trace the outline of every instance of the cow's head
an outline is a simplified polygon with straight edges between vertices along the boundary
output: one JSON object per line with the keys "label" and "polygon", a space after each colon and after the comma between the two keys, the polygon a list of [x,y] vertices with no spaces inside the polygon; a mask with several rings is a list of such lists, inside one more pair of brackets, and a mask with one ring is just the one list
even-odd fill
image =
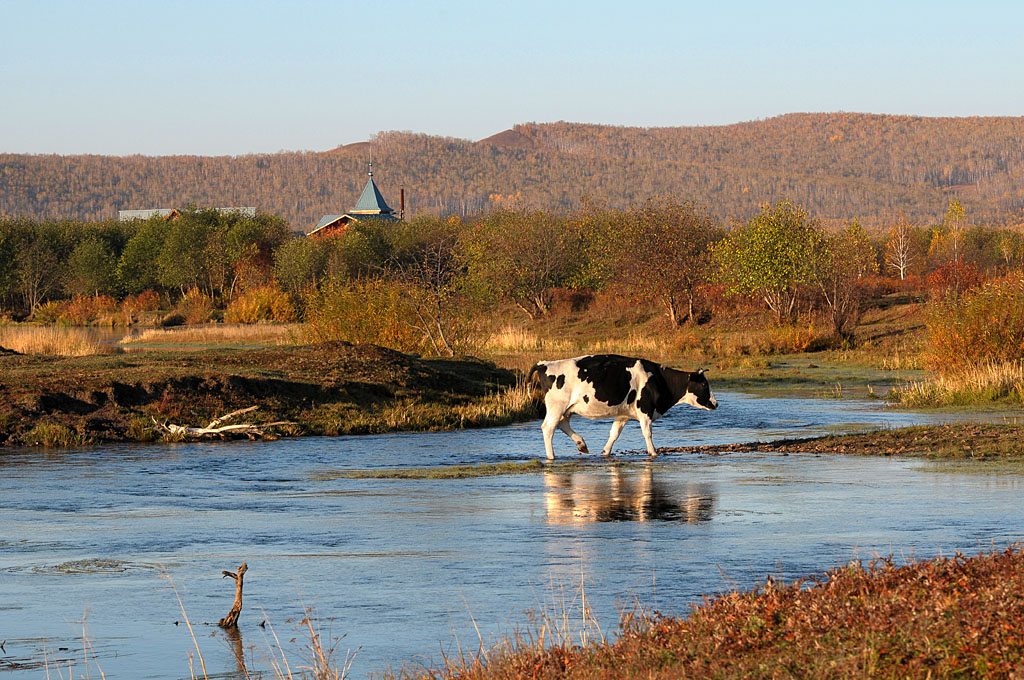
{"label": "cow's head", "polygon": [[713,410],[717,408],[718,404],[711,390],[708,382],[706,378],[704,369],[699,369],[698,371],[690,373],[686,391],[680,401],[696,407],[708,410]]}

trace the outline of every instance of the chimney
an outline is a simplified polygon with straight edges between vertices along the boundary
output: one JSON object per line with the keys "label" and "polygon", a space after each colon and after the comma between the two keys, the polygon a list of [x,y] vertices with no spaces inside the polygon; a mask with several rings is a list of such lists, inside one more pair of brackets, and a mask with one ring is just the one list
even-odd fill
{"label": "chimney", "polygon": [[404,186],[402,186],[400,190],[400,219],[404,221],[405,203]]}

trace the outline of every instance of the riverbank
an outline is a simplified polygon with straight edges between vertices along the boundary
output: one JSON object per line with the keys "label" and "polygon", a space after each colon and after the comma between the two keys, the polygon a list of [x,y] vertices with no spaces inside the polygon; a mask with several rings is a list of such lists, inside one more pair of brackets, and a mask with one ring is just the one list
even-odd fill
{"label": "riverbank", "polygon": [[516,374],[486,361],[470,358],[424,359],[377,346],[332,342],[322,344],[244,349],[212,349],[201,352],[161,351],[69,357],[6,354],[0,357],[0,445],[74,445],[98,442],[151,441],[158,437],[152,421],[202,427],[218,416],[255,405],[260,408],[245,419],[255,424],[285,421],[296,423],[277,430],[282,435],[330,435],[377,433],[386,431],[455,429],[501,425],[533,417],[523,394],[515,394]]}
{"label": "riverbank", "polygon": [[818,577],[781,585],[769,578],[763,585],[745,592],[733,592],[706,600],[684,619],[641,613],[624,616],[619,637],[613,642],[545,645],[544,635],[510,638],[483,654],[450,659],[444,667],[400,675],[405,678],[497,680],[528,677],[537,679],[612,678],[886,677],[917,678],[973,677],[1016,677],[1024,663],[1024,555],[1019,546],[970,558],[960,555],[898,566],[892,558],[876,560],[866,566],[857,561]]}
{"label": "riverbank", "polygon": [[942,460],[960,460],[983,461],[1024,459],[1024,425],[1013,423],[956,423],[873,430],[868,432],[825,436],[812,438],[784,439],[767,442],[753,442],[705,446],[660,448],[659,453],[718,455],[757,452],[905,456]]}

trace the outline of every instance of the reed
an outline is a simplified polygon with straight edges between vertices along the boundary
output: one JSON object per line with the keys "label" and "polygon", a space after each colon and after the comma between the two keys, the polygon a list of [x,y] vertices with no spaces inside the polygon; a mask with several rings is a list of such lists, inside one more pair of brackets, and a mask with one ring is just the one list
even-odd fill
{"label": "reed", "polygon": [[136,335],[126,337],[119,342],[124,346],[140,345],[176,347],[186,345],[228,346],[275,346],[299,344],[301,332],[299,324],[210,324],[201,326],[148,329]]}
{"label": "reed", "polygon": [[483,343],[483,350],[490,352],[533,352],[537,351],[554,352],[565,352],[575,350],[575,345],[567,340],[548,338],[543,338],[521,326],[507,325],[499,330],[490,334]]}
{"label": "reed", "polygon": [[0,346],[24,354],[55,356],[83,356],[120,353],[123,349],[108,343],[99,343],[84,333],[74,328],[47,325],[43,326],[33,325],[0,325]]}
{"label": "reed", "polygon": [[1016,404],[1024,404],[1024,362],[1020,361],[1005,362],[989,362],[976,365],[966,365],[956,372],[941,375],[932,380],[912,382],[894,388],[888,396],[893,401],[909,408],[929,407],[965,406],[997,402]]}

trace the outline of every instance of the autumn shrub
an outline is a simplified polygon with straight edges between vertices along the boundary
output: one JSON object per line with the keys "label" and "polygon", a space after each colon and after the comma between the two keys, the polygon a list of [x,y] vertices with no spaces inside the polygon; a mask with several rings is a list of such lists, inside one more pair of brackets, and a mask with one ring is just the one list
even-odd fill
{"label": "autumn shrub", "polygon": [[427,349],[428,341],[423,332],[413,325],[406,302],[408,292],[404,286],[381,279],[364,279],[348,281],[334,281],[307,296],[305,315],[306,324],[305,337],[312,342],[341,340],[355,343],[371,343],[406,352],[422,352]]}
{"label": "autumn shrub", "polygon": [[288,294],[282,291],[274,282],[254,288],[235,298],[229,305],[225,313],[225,321],[231,323],[256,323],[262,321],[288,322],[296,319],[296,313]]}
{"label": "autumn shrub", "polygon": [[215,308],[212,298],[204,292],[197,288],[190,288],[176,306],[175,311],[184,318],[184,322],[188,324],[195,324],[204,323],[212,319]]}
{"label": "autumn shrub", "polygon": [[926,357],[931,367],[941,373],[952,373],[964,368],[990,363],[1004,363],[1024,360],[1024,274],[1017,273],[991,282],[983,286],[957,296],[950,294],[931,302],[926,312],[928,335]]}
{"label": "autumn shrub", "polygon": [[63,311],[63,303],[56,301],[47,301],[39,304],[32,313],[31,320],[38,323],[47,324],[54,324],[58,322]]}
{"label": "autumn shrub", "polygon": [[981,277],[976,267],[969,263],[959,263],[950,262],[932,271],[926,278],[926,287],[929,294],[933,299],[941,298],[951,291],[957,294],[977,287],[981,282]]}
{"label": "autumn shrub", "polygon": [[155,312],[160,309],[161,303],[159,294],[152,290],[147,290],[135,295],[129,295],[125,297],[121,303],[121,312],[125,325],[131,325],[137,322],[141,314],[145,312]]}
{"label": "autumn shrub", "polygon": [[869,300],[876,299],[901,291],[901,280],[876,274],[863,277],[856,282],[857,286],[864,298]]}
{"label": "autumn shrub", "polygon": [[119,305],[115,299],[107,295],[88,296],[82,295],[76,295],[70,300],[64,303],[58,321],[72,325],[117,325],[121,320],[119,313]]}

